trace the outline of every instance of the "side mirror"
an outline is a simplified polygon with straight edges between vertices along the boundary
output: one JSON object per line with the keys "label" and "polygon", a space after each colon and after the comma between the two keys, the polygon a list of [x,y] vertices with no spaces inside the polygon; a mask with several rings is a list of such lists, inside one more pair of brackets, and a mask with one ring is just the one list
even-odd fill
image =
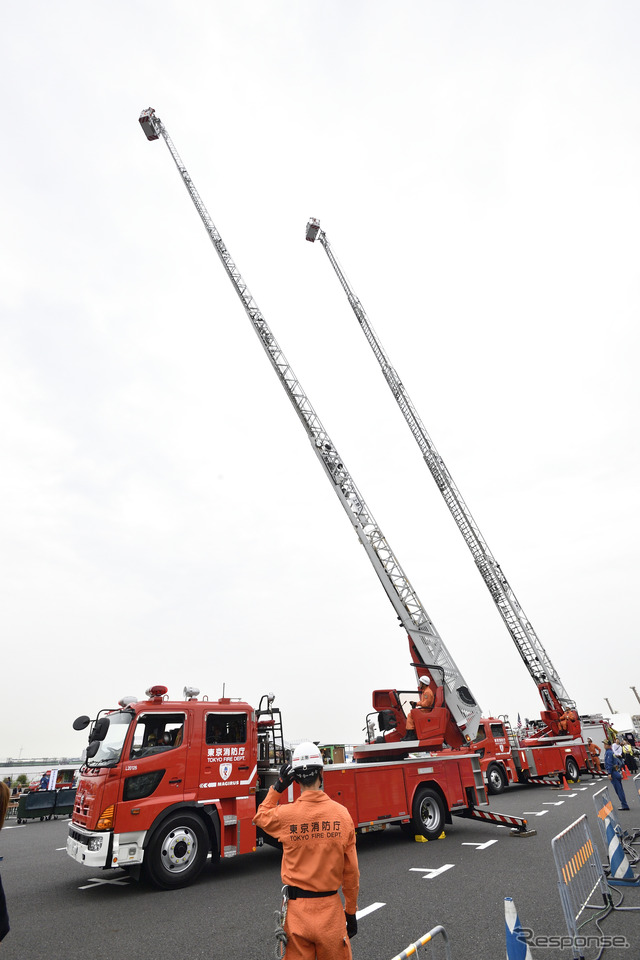
{"label": "side mirror", "polygon": [[82,715],[75,719],[72,726],[74,730],[79,731],[83,730],[89,725],[90,721],[90,717]]}
{"label": "side mirror", "polygon": [[98,751],[100,747],[100,741],[96,740],[92,740],[89,744],[86,749],[85,754],[85,758],[89,759],[95,756]]}
{"label": "side mirror", "polygon": [[97,719],[94,725],[89,738],[91,743],[96,742],[100,742],[104,740],[108,731],[110,723],[109,719],[105,717]]}

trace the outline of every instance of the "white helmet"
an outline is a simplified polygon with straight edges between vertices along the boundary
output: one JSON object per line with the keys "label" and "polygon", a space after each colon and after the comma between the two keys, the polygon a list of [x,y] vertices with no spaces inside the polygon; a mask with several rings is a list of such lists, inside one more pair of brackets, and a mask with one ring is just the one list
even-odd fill
{"label": "white helmet", "polygon": [[424,684],[425,685],[429,685],[430,683],[430,679],[428,676],[424,675],[418,678],[420,683]]}
{"label": "white helmet", "polygon": [[319,749],[313,742],[303,742],[296,747],[293,754],[291,763],[296,781],[305,784],[312,782],[323,771],[323,759]]}

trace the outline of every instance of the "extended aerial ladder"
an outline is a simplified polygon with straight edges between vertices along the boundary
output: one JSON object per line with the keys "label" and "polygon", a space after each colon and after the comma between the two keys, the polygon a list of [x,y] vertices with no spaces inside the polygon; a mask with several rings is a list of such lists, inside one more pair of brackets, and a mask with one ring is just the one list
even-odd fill
{"label": "extended aerial ladder", "polygon": [[[351,307],[380,366],[383,374],[418,445],[425,461],[465,541],[515,644],[518,651],[537,687],[546,709],[541,715],[548,727],[547,733],[558,733],[557,719],[566,711],[575,711],[575,703],[569,696],[546,651],[516,597],[505,575],[490,550],[461,494],[419,416],[406,390],[369,321],[363,307],[335,256],[325,232],[321,229],[319,220],[311,217],[306,228],[306,239],[311,242],[319,240],[346,294]],[[576,715],[572,732],[579,733],[579,723]]]}
{"label": "extended aerial ladder", "polygon": [[164,139],[183,181],[228,276],[271,363],[305,430],[315,454],[350,520],[402,625],[408,634],[414,666],[418,674],[425,671],[431,674],[436,683],[443,686],[445,703],[456,725],[450,724],[445,738],[449,746],[458,746],[473,740],[477,731],[481,710],[393,552],[293,371],[235,264],[194,185],[164,125],[153,109],[149,107],[140,114],[139,121],[148,140]]}

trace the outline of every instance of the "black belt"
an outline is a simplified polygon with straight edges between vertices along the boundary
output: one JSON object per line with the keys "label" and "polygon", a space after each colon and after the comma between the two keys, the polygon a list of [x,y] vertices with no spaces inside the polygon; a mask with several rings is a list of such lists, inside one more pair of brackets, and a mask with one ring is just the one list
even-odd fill
{"label": "black belt", "polygon": [[288,897],[289,900],[295,900],[301,898],[325,898],[337,894],[337,890],[316,892],[318,891],[310,891],[291,885],[287,885]]}

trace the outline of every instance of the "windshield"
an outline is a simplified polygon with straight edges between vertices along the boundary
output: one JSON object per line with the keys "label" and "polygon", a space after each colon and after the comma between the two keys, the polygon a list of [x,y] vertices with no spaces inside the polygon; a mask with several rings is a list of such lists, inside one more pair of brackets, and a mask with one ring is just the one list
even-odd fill
{"label": "windshield", "polygon": [[120,758],[127,731],[132,719],[132,714],[128,712],[118,712],[108,716],[109,725],[106,735],[94,757],[90,758],[87,762],[87,766],[95,767],[115,764]]}

